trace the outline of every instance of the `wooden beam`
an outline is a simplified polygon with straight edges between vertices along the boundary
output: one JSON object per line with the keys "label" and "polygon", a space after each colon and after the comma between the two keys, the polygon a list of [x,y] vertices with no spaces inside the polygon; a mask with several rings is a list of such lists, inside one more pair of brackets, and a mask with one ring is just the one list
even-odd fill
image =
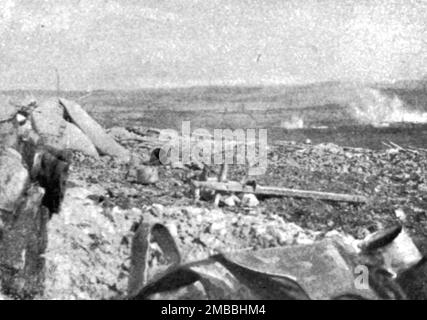
{"label": "wooden beam", "polygon": [[252,193],[261,195],[272,196],[279,196],[301,198],[307,198],[342,202],[359,203],[365,203],[369,200],[366,197],[357,195],[341,194],[335,193],[294,189],[280,187],[262,186],[258,185],[255,187],[247,185],[243,185],[235,181],[224,182],[210,181],[193,181],[194,186],[197,188],[207,188],[222,192]]}

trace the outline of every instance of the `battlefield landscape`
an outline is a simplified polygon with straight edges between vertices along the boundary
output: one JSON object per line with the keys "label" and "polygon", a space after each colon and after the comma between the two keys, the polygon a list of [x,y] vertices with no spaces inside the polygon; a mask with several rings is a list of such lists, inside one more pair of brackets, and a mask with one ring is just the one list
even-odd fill
{"label": "battlefield landscape", "polygon": [[424,0],[326,1],[296,0],[165,0],[76,0],[59,2],[51,0],[0,0],[0,300],[408,300],[427,300],[427,41],[427,4]]}
{"label": "battlefield landscape", "polygon": [[[75,101],[123,147],[132,154],[131,164],[124,164],[107,155],[97,159],[89,157],[80,151],[74,151],[64,199],[60,210],[48,223],[44,290],[34,295],[31,290],[23,295],[13,291],[11,297],[30,297],[54,299],[121,299],[126,297],[131,266],[131,243],[137,225],[148,217],[165,224],[175,238],[185,261],[189,262],[206,258],[215,253],[247,249],[253,250],[314,243],[327,238],[332,231],[357,241],[397,223],[402,224],[422,254],[426,255],[427,223],[427,94],[425,82],[412,82],[389,85],[366,85],[343,83],[323,83],[297,87],[205,87],[128,91],[65,92],[43,91],[11,91],[3,92],[16,106],[36,101],[36,109],[63,108],[54,97],[59,96]],[[240,194],[226,192],[217,203],[209,193],[200,199],[195,198],[192,181],[205,172],[203,164],[195,163],[161,165],[152,163],[153,151],[160,146],[159,133],[164,129],[176,129],[179,133],[182,121],[190,121],[192,128],[216,129],[263,128],[268,132],[267,171],[261,175],[251,177],[259,185],[351,195],[367,200],[343,202],[306,197],[258,196],[247,200]],[[425,300],[426,267],[415,270],[398,278],[408,297]],[[240,164],[231,164],[226,181],[241,181],[247,177],[247,167]],[[147,166],[156,168],[156,178],[152,181],[140,181],[139,171]],[[157,274],[164,269],[160,250],[150,263],[150,273]],[[209,168],[209,175],[214,177],[220,173],[222,166],[213,164]]]}
{"label": "battlefield landscape", "polygon": [[183,121],[191,121],[192,128],[204,128],[208,130],[231,128],[265,128],[269,131],[268,135],[269,141],[282,140],[293,140],[301,143],[308,139],[320,143],[330,142],[345,146],[366,147],[378,149],[384,148],[383,141],[390,140],[394,142],[416,147],[425,147],[425,139],[427,119],[427,80],[410,80],[393,83],[376,83],[368,84],[344,82],[327,82],[308,85],[253,87],[225,86],[207,87],[193,87],[115,91],[101,90],[88,92],[82,91],[69,92],[16,90],[2,92],[7,95],[18,98],[62,96],[81,103],[90,115],[106,127],[121,126],[141,126],[180,130]]}

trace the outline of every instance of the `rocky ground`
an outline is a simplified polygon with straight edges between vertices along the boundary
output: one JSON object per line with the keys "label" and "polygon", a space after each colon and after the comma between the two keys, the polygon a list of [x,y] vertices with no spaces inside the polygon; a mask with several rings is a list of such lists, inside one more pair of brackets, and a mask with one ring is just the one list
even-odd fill
{"label": "rocky ground", "polygon": [[[158,166],[159,181],[148,186],[137,183],[133,169],[150,158],[150,140],[156,137],[142,128],[129,128],[126,134],[133,134],[143,139],[116,139],[136,156],[132,166],[121,164],[106,156],[97,160],[75,153],[65,198],[60,214],[55,215],[49,224],[48,237],[46,291],[42,298],[65,299],[116,299],[125,296],[128,276],[131,239],[137,225],[143,219],[153,217],[165,223],[175,237],[186,261],[203,258],[213,252],[246,248],[262,248],[308,242],[322,238],[329,231],[336,230],[361,239],[369,233],[387,226],[400,219],[419,245],[422,251],[426,252],[423,243],[427,235],[427,152],[423,150],[404,149],[397,146],[380,151],[373,151],[366,149],[344,148],[331,144],[312,145],[281,141],[269,146],[267,173],[256,178],[258,184],[369,196],[370,202],[360,205],[328,201],[290,198],[259,198],[259,204],[252,206],[214,206],[213,201],[194,200],[188,178],[201,171],[184,166]],[[228,179],[240,181],[245,175],[245,167],[231,166]]]}

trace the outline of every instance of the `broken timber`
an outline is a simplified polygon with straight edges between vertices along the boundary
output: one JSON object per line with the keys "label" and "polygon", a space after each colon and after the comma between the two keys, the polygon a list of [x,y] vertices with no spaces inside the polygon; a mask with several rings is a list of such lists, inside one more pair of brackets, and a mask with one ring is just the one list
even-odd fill
{"label": "broken timber", "polygon": [[244,185],[235,181],[224,182],[214,181],[193,181],[193,185],[197,188],[208,188],[216,191],[223,192],[252,193],[260,195],[273,196],[278,196],[302,198],[307,198],[340,202],[361,203],[365,203],[369,200],[366,197],[357,195],[341,194],[325,192],[302,190],[278,187],[264,186],[256,185],[258,186]]}

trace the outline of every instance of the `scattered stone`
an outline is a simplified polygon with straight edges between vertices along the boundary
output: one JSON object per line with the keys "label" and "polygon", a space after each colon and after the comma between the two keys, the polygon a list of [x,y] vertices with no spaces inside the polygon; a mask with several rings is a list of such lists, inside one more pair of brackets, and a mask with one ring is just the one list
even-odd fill
{"label": "scattered stone", "polygon": [[257,198],[254,194],[244,194],[241,201],[241,205],[245,207],[255,207],[259,205],[259,202]]}
{"label": "scattered stone", "polygon": [[19,125],[21,126],[25,124],[27,120],[27,116],[26,118],[23,114],[19,113],[18,113],[16,117],[16,119]]}
{"label": "scattered stone", "polygon": [[158,169],[156,167],[152,166],[140,166],[137,170],[137,183],[144,184],[153,184],[159,181]]}
{"label": "scattered stone", "polygon": [[137,139],[139,136],[134,133],[133,133],[122,127],[113,127],[107,130],[107,131],[109,135],[113,137],[116,141],[123,141],[128,140]]}
{"label": "scattered stone", "polygon": [[216,192],[214,190],[206,188],[202,188],[200,191],[200,199],[210,202],[214,200],[215,198]]}
{"label": "scattered stone", "polygon": [[197,161],[193,161],[188,164],[185,164],[185,166],[191,170],[203,170],[205,166],[204,167],[203,163]]}
{"label": "scattered stone", "polygon": [[277,153],[273,153],[271,157],[271,161],[273,162],[277,162],[279,159],[279,155]]}
{"label": "scattered stone", "polygon": [[180,161],[176,161],[178,162],[171,162],[171,168],[174,169],[184,169],[186,168],[182,162]]}
{"label": "scattered stone", "polygon": [[204,233],[199,236],[198,239],[204,246],[208,248],[212,248],[213,246],[214,241],[215,243],[216,237],[214,235],[210,234],[208,234]]}
{"label": "scattered stone", "polygon": [[156,217],[160,217],[163,213],[165,209],[165,207],[163,205],[159,204],[153,204],[150,209],[150,212]]}
{"label": "scattered stone", "polygon": [[405,213],[402,208],[399,208],[395,210],[395,214],[398,219],[403,222],[405,222],[407,218],[406,214]]}
{"label": "scattered stone", "polygon": [[220,203],[228,207],[233,207],[240,203],[240,199],[235,195],[230,195],[232,196],[222,197]]}
{"label": "scattered stone", "polygon": [[427,193],[427,184],[420,184],[418,187],[419,191]]}
{"label": "scattered stone", "polygon": [[211,223],[208,230],[209,230],[209,233],[214,233],[218,232],[221,233],[226,232],[226,222],[224,221],[216,221],[218,222]]}
{"label": "scattered stone", "polygon": [[319,144],[313,147],[313,151],[316,152],[320,153],[324,153],[326,152],[334,154],[338,154],[343,152],[343,149],[339,146],[332,143],[322,143],[324,144]]}

